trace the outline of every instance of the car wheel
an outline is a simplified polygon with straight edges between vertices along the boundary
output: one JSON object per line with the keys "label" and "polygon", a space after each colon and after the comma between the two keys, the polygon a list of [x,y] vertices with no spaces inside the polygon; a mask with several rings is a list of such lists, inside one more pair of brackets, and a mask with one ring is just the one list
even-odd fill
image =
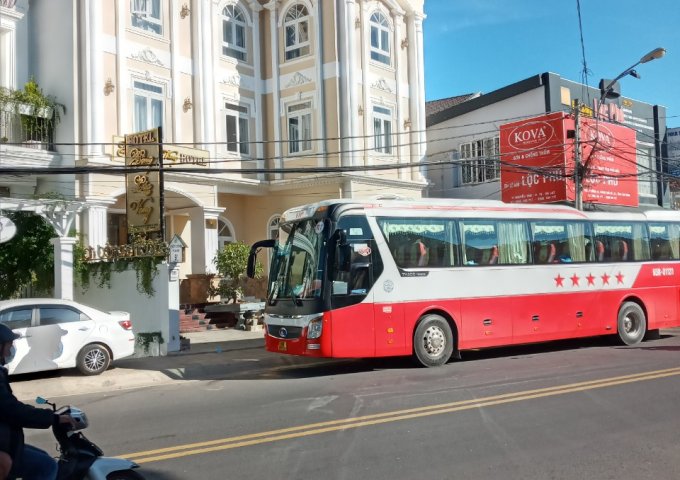
{"label": "car wheel", "polygon": [[450,327],[447,321],[439,315],[430,314],[423,317],[416,328],[413,340],[414,357],[420,365],[427,367],[435,367],[445,364],[451,357],[453,350],[453,335]]}
{"label": "car wheel", "polygon": [[618,336],[621,342],[626,345],[634,345],[642,341],[646,332],[646,317],[644,311],[637,303],[631,302],[624,302],[619,309],[618,318]]}
{"label": "car wheel", "polygon": [[98,375],[105,371],[109,366],[111,361],[111,357],[108,350],[105,346],[98,344],[92,344],[84,347],[79,353],[77,359],[77,368],[85,375]]}

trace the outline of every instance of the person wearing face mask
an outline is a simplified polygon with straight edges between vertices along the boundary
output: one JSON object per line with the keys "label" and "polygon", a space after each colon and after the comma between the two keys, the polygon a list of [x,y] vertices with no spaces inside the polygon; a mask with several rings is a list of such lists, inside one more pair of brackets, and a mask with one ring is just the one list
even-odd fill
{"label": "person wearing face mask", "polygon": [[[0,323],[0,450],[7,444],[7,453],[11,458],[11,475],[26,480],[53,480],[57,478],[58,469],[56,461],[47,453],[30,445],[24,444],[23,428],[35,428],[46,429],[57,423],[74,423],[70,415],[57,415],[50,409],[37,408],[20,402],[14,395],[10,386],[8,372],[4,366],[10,361],[13,354],[13,341],[20,337],[5,325]],[[0,454],[0,465],[2,464],[2,458]],[[2,473],[2,466],[0,466],[0,473]]]}

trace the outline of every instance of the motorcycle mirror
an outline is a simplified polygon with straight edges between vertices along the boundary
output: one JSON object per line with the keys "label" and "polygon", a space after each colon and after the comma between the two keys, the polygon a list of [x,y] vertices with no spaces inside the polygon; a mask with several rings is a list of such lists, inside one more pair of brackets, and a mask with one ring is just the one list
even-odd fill
{"label": "motorcycle mirror", "polygon": [[46,399],[42,397],[38,396],[35,401],[36,401],[37,404],[46,404],[48,403]]}

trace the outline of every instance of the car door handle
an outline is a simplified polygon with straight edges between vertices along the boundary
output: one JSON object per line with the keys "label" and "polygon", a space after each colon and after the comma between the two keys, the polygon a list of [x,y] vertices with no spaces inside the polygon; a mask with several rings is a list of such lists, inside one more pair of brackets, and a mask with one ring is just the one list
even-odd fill
{"label": "car door handle", "polygon": [[77,330],[82,331],[87,331],[90,329],[87,327],[81,327]]}

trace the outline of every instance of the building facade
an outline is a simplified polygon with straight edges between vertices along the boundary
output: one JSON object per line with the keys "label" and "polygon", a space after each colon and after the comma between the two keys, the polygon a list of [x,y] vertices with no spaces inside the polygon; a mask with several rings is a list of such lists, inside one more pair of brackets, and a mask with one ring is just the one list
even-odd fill
{"label": "building facade", "polygon": [[680,209],[680,127],[667,128],[667,140],[666,144],[667,148],[667,159],[671,200],[672,209]]}
{"label": "building facade", "polygon": [[[543,73],[483,95],[464,96],[427,103],[428,165],[428,176],[429,183],[428,196],[436,197],[501,199],[499,127],[503,124],[552,112],[572,112],[576,100],[583,105],[581,110],[584,115],[593,115],[598,109],[600,91],[563,78],[553,73]],[[665,108],[622,96],[614,101],[609,101],[600,111],[600,118],[632,128],[636,131],[636,155],[639,201],[640,206],[670,205],[670,196],[666,179],[667,165],[663,160],[666,156],[666,137]]]}
{"label": "building facade", "polygon": [[[273,234],[280,214],[289,207],[328,198],[372,196],[386,194],[419,197],[426,184],[418,166],[425,156],[425,112],[423,58],[423,0],[274,0],[268,1],[246,0],[0,0],[0,86],[18,90],[31,78],[65,107],[52,139],[37,150],[11,137],[0,148],[0,197],[17,198],[53,193],[88,204],[77,219],[76,229],[87,246],[127,243],[124,176],[105,173],[101,168],[125,163],[117,147],[123,135],[161,126],[163,143],[166,240],[178,234],[187,245],[186,262],[180,266],[180,278],[188,282],[214,270],[212,260],[221,244],[238,240],[250,243]],[[34,166],[35,175],[3,178],[1,168]],[[73,173],[55,176],[49,171],[54,166],[75,168]],[[203,300],[187,292],[182,301],[188,303]],[[192,172],[173,172],[173,167],[192,167]]]}

